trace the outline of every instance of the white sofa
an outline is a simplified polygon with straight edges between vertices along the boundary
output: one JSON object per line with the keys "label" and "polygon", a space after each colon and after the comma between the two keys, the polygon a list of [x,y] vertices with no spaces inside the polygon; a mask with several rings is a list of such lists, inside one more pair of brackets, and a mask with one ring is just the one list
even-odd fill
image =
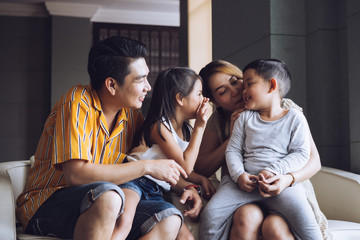
{"label": "white sofa", "polygon": [[[315,190],[320,207],[329,220],[329,227],[334,240],[351,240],[360,239],[360,175],[327,167],[323,167],[320,172],[311,179]],[[54,239],[56,238],[34,236],[32,235],[23,234],[21,227],[16,228],[15,201],[18,195],[22,192],[30,165],[30,161],[25,160],[23,161],[17,161],[0,163],[0,240],[31,239]]]}

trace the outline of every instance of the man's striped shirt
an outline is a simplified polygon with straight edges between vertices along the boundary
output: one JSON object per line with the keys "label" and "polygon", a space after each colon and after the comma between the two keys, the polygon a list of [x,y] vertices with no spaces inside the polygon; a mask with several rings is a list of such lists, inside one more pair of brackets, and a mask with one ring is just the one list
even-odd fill
{"label": "man's striped shirt", "polygon": [[132,139],[137,128],[141,125],[143,118],[141,114],[136,110],[125,108],[119,111],[113,131],[109,134],[107,123],[104,115],[102,111],[100,100],[94,90],[89,86],[76,85],[65,94],[61,98],[56,104],[48,117],[35,154],[35,163],[29,172],[24,192],[18,197],[16,213],[19,221],[23,224],[25,230],[28,222],[42,204],[46,200],[57,190],[67,186],[61,170],[60,164],[72,159],[83,159],[98,164],[119,164],[123,161],[131,146]]}

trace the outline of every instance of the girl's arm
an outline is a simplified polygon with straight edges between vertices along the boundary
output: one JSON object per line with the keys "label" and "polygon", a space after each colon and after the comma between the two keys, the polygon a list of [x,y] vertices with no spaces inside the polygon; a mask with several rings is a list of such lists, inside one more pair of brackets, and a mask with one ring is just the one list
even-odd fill
{"label": "girl's arm", "polygon": [[162,133],[163,139],[160,135],[158,131],[158,123],[154,124],[151,132],[151,136],[154,142],[158,144],[160,148],[168,158],[175,160],[186,172],[189,175],[193,171],[195,163],[197,159],[202,138],[205,128],[207,120],[207,116],[206,115],[207,111],[207,107],[206,105],[209,100],[207,98],[203,98],[203,100],[198,109],[196,113],[196,119],[194,128],[187,148],[183,152],[180,147],[175,141],[170,130],[166,128],[164,124],[160,124],[160,132]]}
{"label": "girl's arm", "polygon": [[157,127],[159,123],[155,123],[153,127],[151,132],[151,136],[154,142],[154,143],[158,144],[160,148],[167,157],[167,158],[175,160],[185,170],[188,175],[193,171],[194,165],[198,155],[198,150],[200,146],[202,135],[204,130],[198,127],[193,131],[189,144],[184,152],[176,142],[172,134],[168,128],[166,128],[164,124],[160,124],[160,130],[164,139],[162,139],[158,132],[158,127]]}

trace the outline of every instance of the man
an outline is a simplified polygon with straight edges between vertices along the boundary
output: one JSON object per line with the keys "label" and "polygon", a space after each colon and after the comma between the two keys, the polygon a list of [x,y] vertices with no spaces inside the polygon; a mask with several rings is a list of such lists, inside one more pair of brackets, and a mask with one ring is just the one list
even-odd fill
{"label": "man", "polygon": [[[127,163],[126,158],[130,150],[133,137],[143,120],[137,109],[141,107],[146,94],[152,89],[147,80],[149,70],[145,61],[146,47],[141,43],[124,37],[111,37],[93,46],[89,54],[88,64],[91,86],[77,85],[64,94],[54,107],[47,120],[35,154],[34,166],[30,169],[24,192],[18,198],[16,211],[18,219],[29,234],[43,235],[79,239],[111,239],[115,224],[124,207],[124,195],[118,185],[147,174],[176,185],[181,175],[186,176],[185,172],[176,162],[167,159],[159,160],[145,160]],[[182,224],[182,215],[175,207],[164,201],[144,201],[139,203],[128,239],[175,239]],[[193,200],[193,208],[186,214],[197,216],[202,205],[195,189],[183,191],[182,201]],[[181,181],[177,189],[183,189],[186,181]],[[163,215],[164,211],[172,214]]]}

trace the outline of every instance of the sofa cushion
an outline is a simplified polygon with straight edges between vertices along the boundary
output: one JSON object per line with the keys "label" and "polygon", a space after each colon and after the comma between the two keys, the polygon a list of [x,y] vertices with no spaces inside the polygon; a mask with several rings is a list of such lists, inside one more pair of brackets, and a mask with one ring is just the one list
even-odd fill
{"label": "sofa cushion", "polygon": [[333,238],[333,240],[349,240],[360,239],[360,224],[352,222],[335,220],[328,220],[329,228]]}

